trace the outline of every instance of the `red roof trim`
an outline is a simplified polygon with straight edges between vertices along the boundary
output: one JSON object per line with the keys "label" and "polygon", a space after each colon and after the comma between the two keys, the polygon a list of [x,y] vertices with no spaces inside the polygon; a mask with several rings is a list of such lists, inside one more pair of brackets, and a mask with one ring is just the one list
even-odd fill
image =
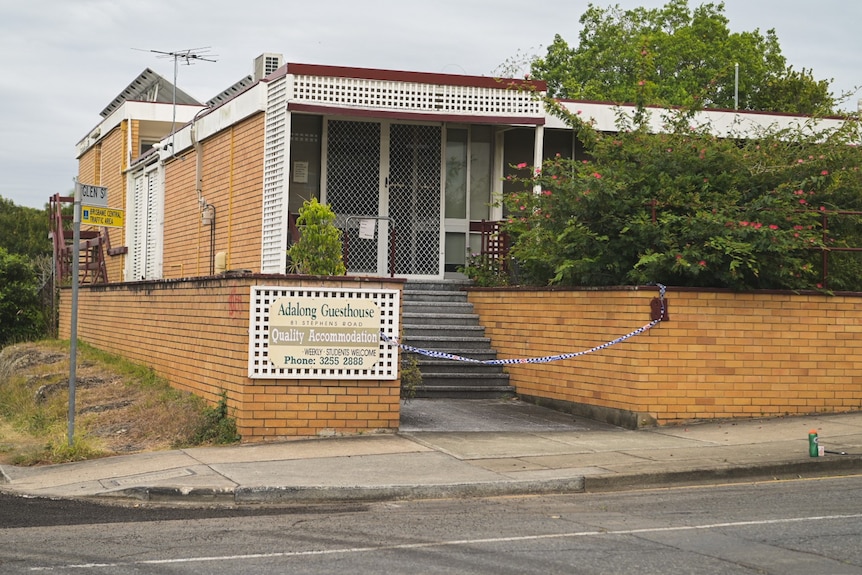
{"label": "red roof trim", "polygon": [[339,116],[349,116],[369,118],[393,119],[438,122],[452,122],[503,125],[545,125],[545,117],[490,116],[462,114],[424,113],[362,109],[295,103],[288,103],[288,110],[292,112],[303,112]]}
{"label": "red roof trim", "polygon": [[293,63],[288,63],[286,73],[297,75],[309,75],[391,81],[423,83],[427,84],[489,88],[511,88],[543,91],[547,91],[547,82],[540,80],[528,80],[434,73],[348,67]]}

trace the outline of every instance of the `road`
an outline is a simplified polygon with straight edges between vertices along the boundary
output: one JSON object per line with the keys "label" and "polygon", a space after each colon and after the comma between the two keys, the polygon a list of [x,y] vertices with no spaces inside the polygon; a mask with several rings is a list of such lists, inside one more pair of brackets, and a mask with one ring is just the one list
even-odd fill
{"label": "road", "polygon": [[519,574],[759,574],[862,574],[862,476],[768,483],[634,491],[618,493],[265,508],[202,509],[102,506],[84,503],[0,497],[0,573],[129,574],[320,574],[324,573]]}

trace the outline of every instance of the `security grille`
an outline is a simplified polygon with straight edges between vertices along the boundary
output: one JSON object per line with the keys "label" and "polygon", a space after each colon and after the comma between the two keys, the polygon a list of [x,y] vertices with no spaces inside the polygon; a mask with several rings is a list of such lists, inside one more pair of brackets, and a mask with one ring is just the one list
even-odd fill
{"label": "security grille", "polygon": [[359,219],[349,216],[377,216],[380,197],[380,146],[381,129],[380,123],[331,120],[327,123],[326,201],[338,217],[336,225],[344,230],[344,240],[347,245],[347,259],[345,263],[349,272],[378,274],[378,245],[379,225],[373,239],[359,238]]}
{"label": "security grille", "polygon": [[250,315],[248,377],[254,379],[358,379],[393,380],[398,378],[398,347],[380,340],[377,365],[370,369],[342,367],[338,368],[278,368],[269,360],[269,307],[278,299],[292,297],[330,298],[336,303],[361,300],[374,302],[378,307],[380,314],[380,331],[392,340],[399,336],[400,290],[349,290],[333,288],[299,288],[279,286],[252,286],[250,297]]}
{"label": "security grille", "polygon": [[441,172],[441,130],[440,126],[393,124],[390,131],[389,215],[396,231],[395,274],[426,275],[437,275],[439,271],[440,240]]}

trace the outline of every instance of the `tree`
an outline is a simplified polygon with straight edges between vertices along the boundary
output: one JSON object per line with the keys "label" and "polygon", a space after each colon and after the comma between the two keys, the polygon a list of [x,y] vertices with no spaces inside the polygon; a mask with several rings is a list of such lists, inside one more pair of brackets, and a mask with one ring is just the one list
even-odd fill
{"label": "tree", "polygon": [[50,255],[52,251],[51,243],[48,239],[49,223],[47,209],[40,210],[16,205],[10,200],[0,197],[0,247],[4,247],[11,253],[23,255],[32,258],[44,255]]}
{"label": "tree", "polygon": [[533,77],[547,81],[549,95],[553,97],[646,105],[696,107],[733,109],[737,93],[735,64],[739,65],[738,105],[739,109],[811,114],[831,112],[836,104],[825,81],[816,81],[809,71],[795,72],[787,66],[774,30],[731,33],[724,13],[724,4],[706,3],[690,11],[687,0],[670,0],[663,8],[622,10],[618,5],[605,9],[590,4],[579,20],[582,26],[577,47],[571,49],[561,35],[556,35],[544,58],[536,58],[530,67]]}
{"label": "tree", "polygon": [[33,339],[41,334],[42,316],[38,292],[39,284],[32,267],[24,256],[10,253],[4,248],[0,246],[0,346],[21,341]]}
{"label": "tree", "polygon": [[[537,171],[523,163],[523,191],[505,198],[508,221],[505,228],[512,238],[511,254],[518,267],[522,284],[616,285],[658,282],[670,285],[746,289],[822,289],[822,250],[862,247],[862,218],[837,214],[841,211],[862,211],[862,162],[857,145],[861,137],[858,122],[848,121],[839,130],[814,130],[814,125],[729,138],[715,138],[709,125],[692,125],[692,116],[683,110],[665,116],[665,133],[653,134],[635,117],[619,116],[617,134],[598,133],[574,115],[567,117],[579,134],[591,159],[576,161],[558,157],[548,161]],[[835,252],[830,256],[829,289],[862,291],[862,259],[859,253]]]}

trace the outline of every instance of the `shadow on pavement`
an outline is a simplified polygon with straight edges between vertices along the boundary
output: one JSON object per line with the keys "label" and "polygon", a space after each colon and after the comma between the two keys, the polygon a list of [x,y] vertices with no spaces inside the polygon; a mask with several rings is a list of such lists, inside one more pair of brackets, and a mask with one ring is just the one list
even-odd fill
{"label": "shadow on pavement", "polygon": [[400,431],[408,433],[425,432],[530,432],[615,430],[620,428],[607,424],[584,418],[514,399],[413,399],[401,401]]}

